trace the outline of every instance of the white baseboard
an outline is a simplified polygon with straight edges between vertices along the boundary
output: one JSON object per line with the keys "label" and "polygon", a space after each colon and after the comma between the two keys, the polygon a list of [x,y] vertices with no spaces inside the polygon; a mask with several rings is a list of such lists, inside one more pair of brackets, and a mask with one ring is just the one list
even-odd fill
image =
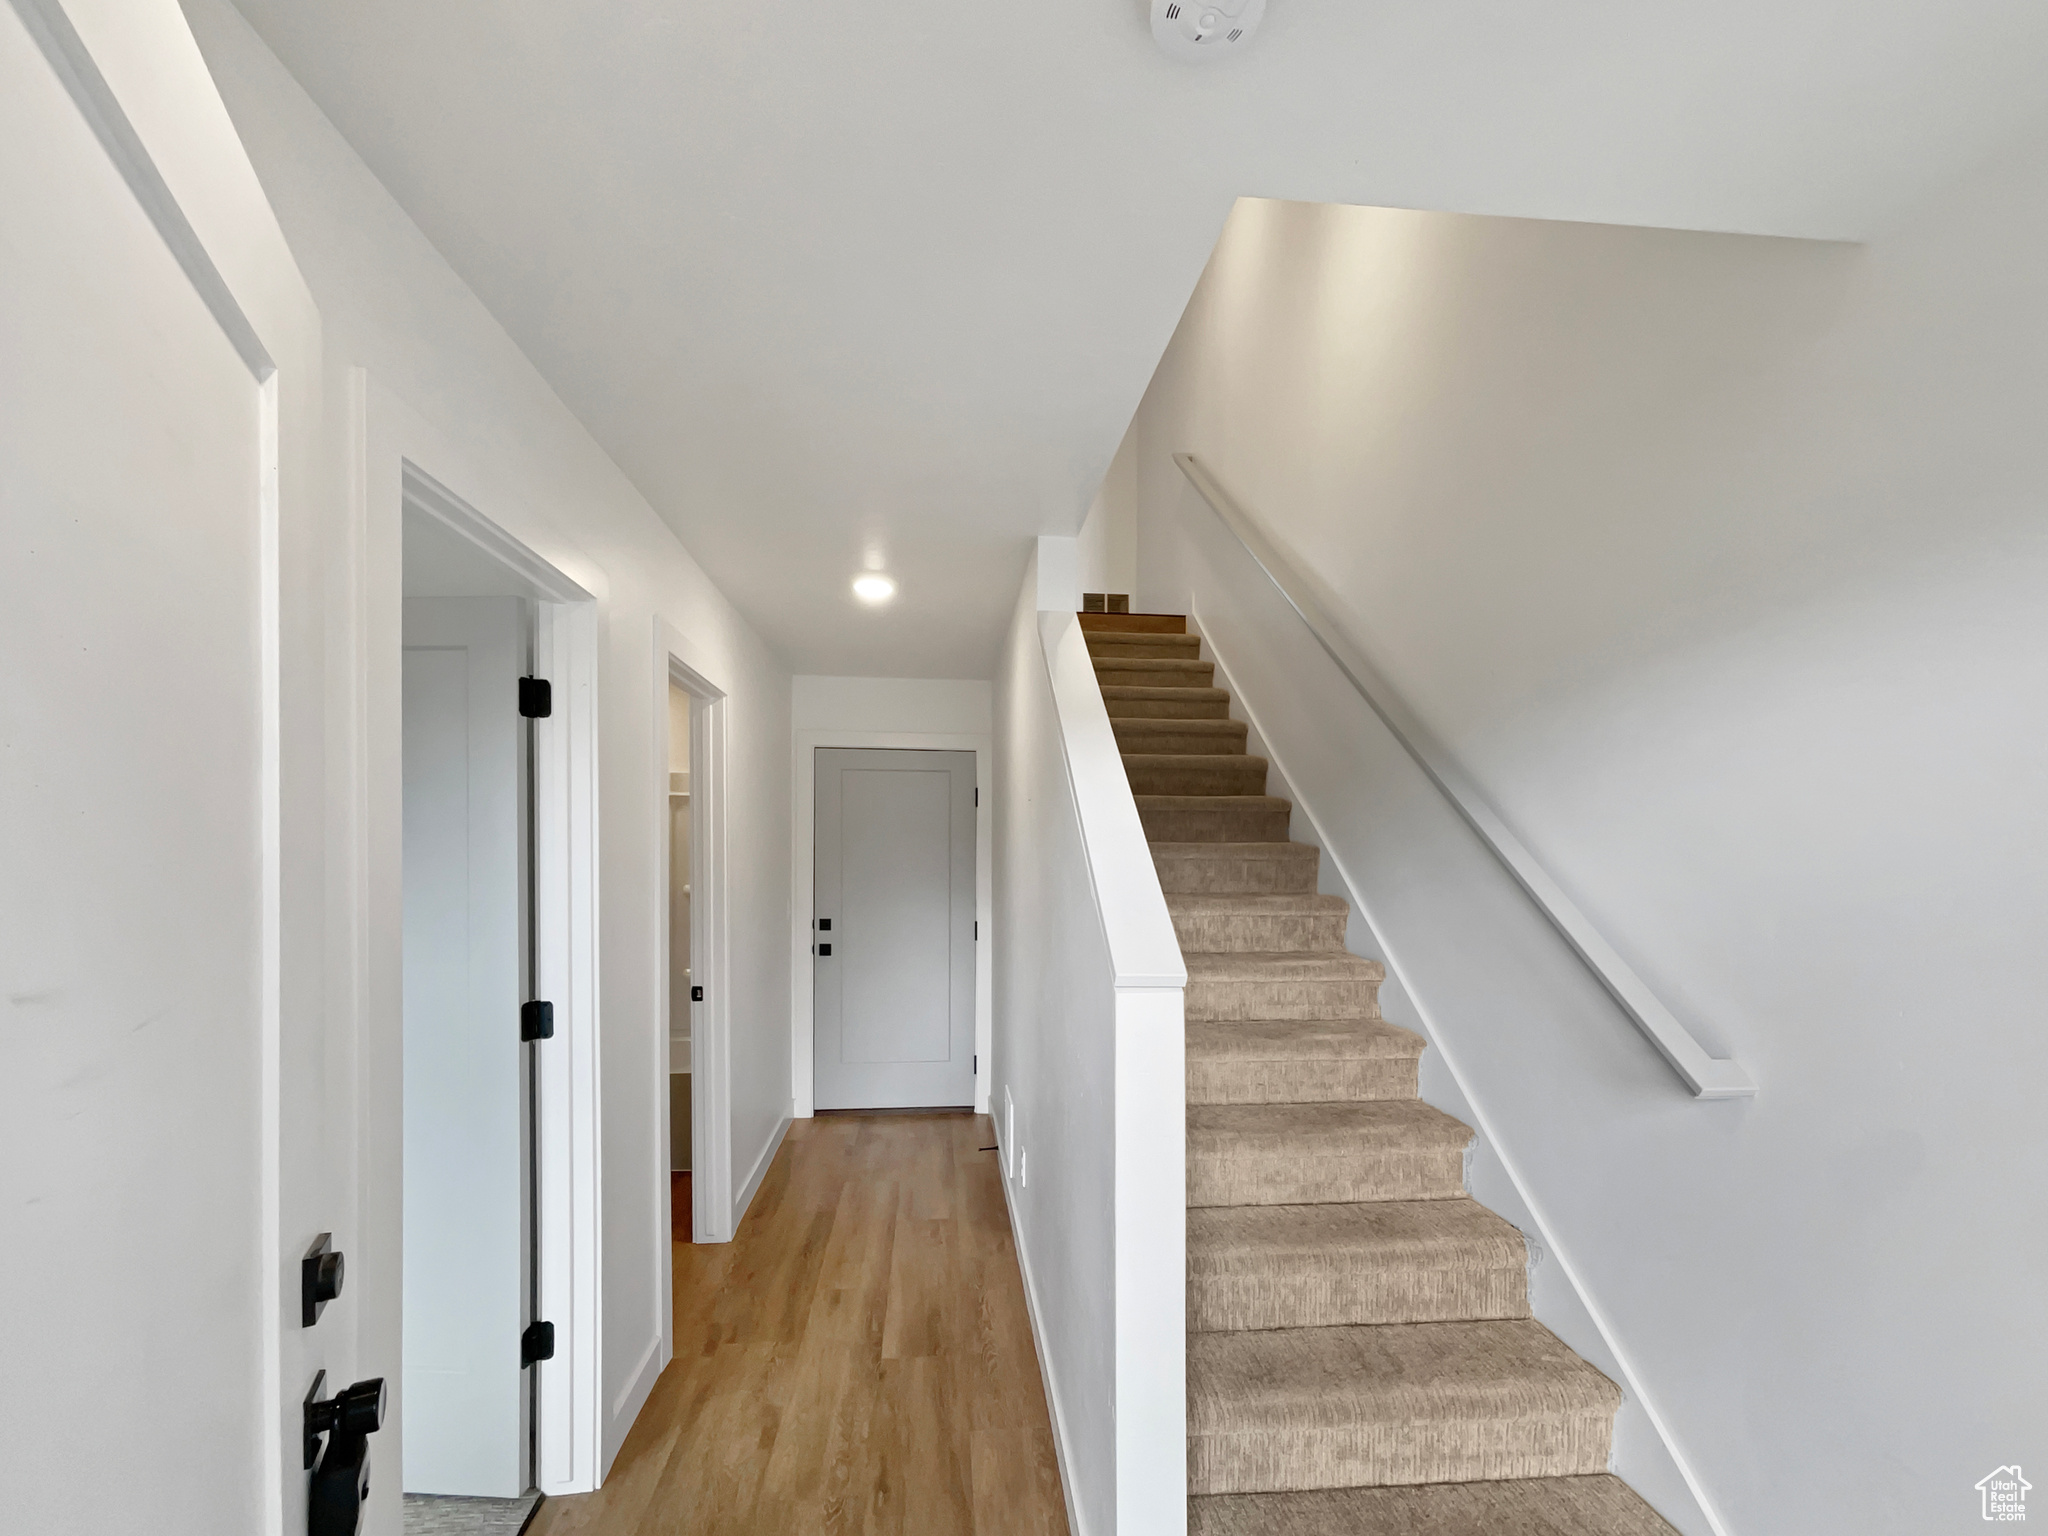
{"label": "white baseboard", "polygon": [[793,1122],[793,1111],[784,1115],[770,1134],[734,1200],[728,1233],[736,1237],[739,1225]]}
{"label": "white baseboard", "polygon": [[1045,1390],[1053,1428],[1056,1453],[1070,1536],[1090,1536],[1074,1497],[1069,1440],[1065,1416],[1061,1410],[1058,1386],[1049,1364],[1050,1357],[1043,1329],[1028,1247],[1011,1198],[1011,1182],[1007,1172],[1007,1149],[999,1155],[998,1169],[1018,1259],[1041,1380]]}
{"label": "white baseboard", "polygon": [[607,1476],[617,1455],[666,1364],[661,1357],[662,1333],[657,1330],[631,1372],[625,1385],[614,1400],[610,1417],[605,1429],[599,1484]]}

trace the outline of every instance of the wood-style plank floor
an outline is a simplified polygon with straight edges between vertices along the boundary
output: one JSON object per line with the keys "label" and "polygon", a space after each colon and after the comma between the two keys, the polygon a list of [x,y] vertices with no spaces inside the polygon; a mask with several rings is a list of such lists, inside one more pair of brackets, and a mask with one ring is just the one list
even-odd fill
{"label": "wood-style plank floor", "polygon": [[795,1123],[732,1244],[674,1246],[676,1357],[658,1382],[601,1491],[547,1500],[531,1528],[533,1536],[773,1536],[824,1531],[839,1536],[1067,1536],[1049,1418],[1001,1188],[989,1117],[954,1113],[827,1115]]}

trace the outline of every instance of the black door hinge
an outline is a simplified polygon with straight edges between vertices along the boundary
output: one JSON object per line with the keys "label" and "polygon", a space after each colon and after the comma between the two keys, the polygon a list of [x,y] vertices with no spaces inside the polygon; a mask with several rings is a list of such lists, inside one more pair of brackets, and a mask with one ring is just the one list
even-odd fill
{"label": "black door hinge", "polygon": [[704,1002],[704,988],[700,985],[693,985],[690,990],[690,1000],[693,1002]]}
{"label": "black door hinge", "polygon": [[553,1038],[554,1026],[551,1001],[532,1000],[522,1004],[520,1012],[520,1038],[522,1042],[531,1042]]}
{"label": "black door hinge", "polygon": [[973,931],[974,939],[978,942],[978,920],[976,920],[973,925]]}
{"label": "black door hinge", "polygon": [[551,717],[551,685],[548,680],[532,677],[521,677],[518,684],[518,702],[519,712],[522,717],[532,719],[547,718]]}
{"label": "black door hinge", "polygon": [[978,1052],[971,1057],[973,1065],[972,1068],[972,1074],[978,1077]]}
{"label": "black door hinge", "polygon": [[521,1339],[521,1364],[523,1369],[539,1362],[552,1359],[555,1353],[555,1328],[553,1323],[548,1321],[534,1321],[523,1333]]}
{"label": "black door hinge", "polygon": [[974,794],[973,804],[978,808],[979,800],[978,785],[974,787],[973,796]]}

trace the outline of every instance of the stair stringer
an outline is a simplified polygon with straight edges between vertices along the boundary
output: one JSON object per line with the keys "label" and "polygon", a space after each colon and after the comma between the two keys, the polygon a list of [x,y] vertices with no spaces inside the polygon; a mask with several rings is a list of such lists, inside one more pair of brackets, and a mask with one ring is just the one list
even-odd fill
{"label": "stair stringer", "polygon": [[1408,986],[1401,966],[1371,925],[1369,904],[1288,775],[1284,757],[1264,731],[1225,657],[1205,633],[1197,605],[1190,603],[1186,631],[1200,637],[1202,658],[1215,664],[1218,685],[1228,690],[1230,715],[1248,726],[1245,751],[1268,760],[1267,793],[1290,800],[1289,839],[1318,849],[1318,891],[1348,900],[1347,951],[1382,963],[1387,973],[1378,990],[1383,1018],[1422,1036],[1429,1044],[1420,1065],[1421,1101],[1473,1127],[1474,1139],[1466,1155],[1466,1191],[1521,1232],[1529,1248],[1529,1299],[1532,1315],[1624,1391],[1616,1418],[1610,1468],[1685,1536],[1733,1536],[1704,1495],[1664,1421],[1645,1395],[1626,1355],[1575,1274],[1567,1256],[1551,1238],[1521,1174],[1495,1138],[1489,1118],[1468,1092],[1452,1052],[1446,1049],[1423,1003]]}

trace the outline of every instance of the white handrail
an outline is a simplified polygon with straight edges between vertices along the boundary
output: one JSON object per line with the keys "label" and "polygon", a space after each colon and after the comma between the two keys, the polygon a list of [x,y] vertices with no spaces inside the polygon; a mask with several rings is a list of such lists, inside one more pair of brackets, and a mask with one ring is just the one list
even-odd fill
{"label": "white handrail", "polygon": [[1191,453],[1172,455],[1197,491],[1273,583],[1363,699],[1496,856],[1698,1099],[1723,1099],[1755,1096],[1758,1084],[1738,1062],[1711,1057],[1604,938],[1511,831],[1474,784],[1374,668],[1326,616],[1301,577],[1213,473]]}

